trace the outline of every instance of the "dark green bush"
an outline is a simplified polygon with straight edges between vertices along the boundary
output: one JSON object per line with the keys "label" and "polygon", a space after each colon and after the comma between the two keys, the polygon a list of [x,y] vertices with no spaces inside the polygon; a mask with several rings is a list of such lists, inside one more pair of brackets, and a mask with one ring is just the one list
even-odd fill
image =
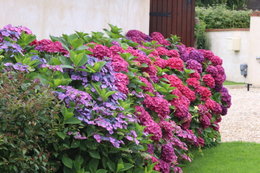
{"label": "dark green bush", "polygon": [[205,31],[206,29],[206,25],[203,21],[199,21],[195,26],[195,30],[196,42],[196,47],[199,49],[209,49],[209,45],[206,35]]}
{"label": "dark green bush", "polygon": [[226,5],[228,8],[233,9],[242,9],[246,8],[248,0],[196,0],[196,5],[199,6],[210,6],[219,4]]}
{"label": "dark green bush", "polygon": [[250,22],[250,15],[251,11],[249,10],[238,10],[240,11],[234,10],[230,10],[224,5],[217,5],[219,6],[214,6],[206,8],[207,7],[196,7],[196,16],[200,19],[198,20],[202,21],[206,23],[206,29],[214,29],[233,28],[249,28]]}
{"label": "dark green bush", "polygon": [[55,153],[51,145],[57,141],[56,132],[62,127],[59,127],[59,118],[57,112],[60,108],[60,106],[52,92],[46,87],[40,85],[37,81],[33,82],[28,80],[23,73],[8,72],[6,73],[0,73],[0,173],[11,173],[22,172],[26,173],[45,172],[54,172],[59,163],[52,161],[53,155]]}

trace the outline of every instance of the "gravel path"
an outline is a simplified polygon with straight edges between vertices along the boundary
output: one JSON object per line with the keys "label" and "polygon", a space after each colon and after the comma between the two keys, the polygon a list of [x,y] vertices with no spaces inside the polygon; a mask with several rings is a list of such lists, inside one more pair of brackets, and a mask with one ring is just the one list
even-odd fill
{"label": "gravel path", "polygon": [[260,88],[252,88],[248,92],[245,87],[236,88],[228,87],[230,93],[232,97],[232,105],[227,115],[223,117],[222,121],[220,125],[220,130],[222,137],[222,142],[231,141],[243,141],[256,142],[260,143]]}

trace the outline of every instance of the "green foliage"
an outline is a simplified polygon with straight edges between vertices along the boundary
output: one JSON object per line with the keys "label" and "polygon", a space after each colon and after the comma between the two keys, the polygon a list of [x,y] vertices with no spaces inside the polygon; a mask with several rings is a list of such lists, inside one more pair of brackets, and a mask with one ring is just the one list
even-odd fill
{"label": "green foliage", "polygon": [[205,32],[206,30],[206,25],[204,21],[199,21],[195,26],[195,31],[196,43],[196,47],[199,49],[209,49],[209,45],[207,37]]}
{"label": "green foliage", "polygon": [[216,5],[218,6],[206,7],[196,7],[196,15],[200,21],[204,22],[206,25],[206,29],[214,29],[233,28],[249,28],[250,20],[250,15],[251,11],[249,10],[239,10],[241,11],[231,10],[227,9],[226,6],[222,5]]}
{"label": "green foliage", "polygon": [[249,28],[250,22],[250,15],[251,11],[249,10],[240,10],[240,11],[228,9],[227,6],[223,5],[213,5],[215,6],[203,7],[196,7],[196,16],[198,20],[198,21],[195,26],[196,47],[199,49],[209,49],[209,45],[210,46],[205,33],[206,29],[217,29],[238,28]]}
{"label": "green foliage", "polygon": [[59,113],[60,106],[56,99],[56,98],[48,88],[41,85],[37,82],[30,82],[26,76],[22,73],[9,72],[7,73],[0,73],[0,172],[4,172],[9,173],[14,172],[54,172],[59,163],[52,160],[55,153],[51,143],[55,143],[59,140],[56,136],[57,131],[62,129],[59,120],[58,111]]}
{"label": "green foliage", "polygon": [[196,5],[199,6],[204,6],[204,7],[221,4],[226,6],[231,9],[245,9],[247,5],[248,0],[196,0]]}

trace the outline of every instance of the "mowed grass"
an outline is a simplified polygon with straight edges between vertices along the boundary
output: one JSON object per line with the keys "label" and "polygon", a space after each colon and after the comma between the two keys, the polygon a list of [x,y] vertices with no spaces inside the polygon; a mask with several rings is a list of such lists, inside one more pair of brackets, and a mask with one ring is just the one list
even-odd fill
{"label": "mowed grass", "polygon": [[203,150],[203,156],[201,153],[197,152],[194,153],[194,158],[192,162],[187,164],[183,169],[185,173],[260,173],[260,144],[255,143],[235,142],[230,142],[226,143],[222,143],[216,147],[208,148]]}
{"label": "mowed grass", "polygon": [[245,83],[240,82],[226,81],[225,80],[224,85],[244,85]]}

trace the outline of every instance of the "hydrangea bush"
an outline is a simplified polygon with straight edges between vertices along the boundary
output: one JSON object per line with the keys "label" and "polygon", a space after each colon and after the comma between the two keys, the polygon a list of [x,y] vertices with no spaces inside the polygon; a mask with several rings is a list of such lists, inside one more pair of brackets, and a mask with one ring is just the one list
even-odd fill
{"label": "hydrangea bush", "polygon": [[120,28],[110,25],[110,30],[105,29],[104,33],[98,32],[87,33],[77,32],[75,34],[58,37],[51,36],[51,39],[38,40],[27,27],[14,27],[9,25],[0,30],[0,59],[2,71],[14,71],[18,73],[24,73],[32,80],[39,80],[42,84],[51,87],[55,95],[63,105],[61,112],[64,128],[56,134],[60,141],[53,144],[55,149],[55,159],[62,161],[57,171],[70,172],[96,172],[100,173],[113,172],[144,172],[148,173],[157,172],[167,173],[172,172],[182,172],[180,165],[185,160],[191,161],[189,149],[195,147],[209,146],[220,142],[219,125],[222,115],[227,115],[227,110],[231,105],[231,98],[227,90],[223,85],[225,75],[221,59],[208,50],[200,50],[173,42],[171,38],[167,40],[159,32],[154,32],[150,36],[136,30],[129,31],[126,36],[122,35]]}

